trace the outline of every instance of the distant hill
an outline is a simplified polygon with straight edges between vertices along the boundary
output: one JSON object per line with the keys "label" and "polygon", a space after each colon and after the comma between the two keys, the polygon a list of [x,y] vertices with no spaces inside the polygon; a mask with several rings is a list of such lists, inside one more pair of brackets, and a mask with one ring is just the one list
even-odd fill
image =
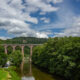
{"label": "distant hill", "polygon": [[2,43],[6,43],[19,44],[41,44],[47,42],[48,39],[46,38],[41,38],[29,37],[16,37],[12,39],[8,39],[3,41],[1,40],[0,44],[2,41]]}

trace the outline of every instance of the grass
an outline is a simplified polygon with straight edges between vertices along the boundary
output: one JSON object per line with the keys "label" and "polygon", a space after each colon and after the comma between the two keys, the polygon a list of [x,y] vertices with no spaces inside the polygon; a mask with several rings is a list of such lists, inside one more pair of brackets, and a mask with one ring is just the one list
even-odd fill
{"label": "grass", "polygon": [[4,69],[0,69],[0,80],[8,80],[10,75],[9,72],[5,71]]}
{"label": "grass", "polygon": [[9,69],[0,69],[0,80],[21,80],[17,73],[11,68],[7,68]]}

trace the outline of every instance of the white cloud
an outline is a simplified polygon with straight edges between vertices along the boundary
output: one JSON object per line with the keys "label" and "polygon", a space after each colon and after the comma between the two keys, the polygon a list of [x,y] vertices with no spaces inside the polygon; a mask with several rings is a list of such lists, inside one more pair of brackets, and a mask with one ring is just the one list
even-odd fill
{"label": "white cloud", "polygon": [[72,26],[72,27],[66,29],[60,33],[55,33],[55,36],[61,37],[64,36],[80,36],[80,17],[76,17],[78,18],[75,18],[75,20]]}
{"label": "white cloud", "polygon": [[[54,17],[54,14],[50,16],[54,17],[54,18],[51,18],[51,20],[50,21],[53,23],[47,24],[39,27],[39,28],[36,27],[36,30],[43,30],[43,29],[46,30],[46,29],[54,29],[54,28],[68,28],[68,27],[72,27],[74,21],[74,18],[76,15],[73,13],[72,9],[68,3],[61,4],[59,5],[59,10],[56,12],[56,16]],[[53,0],[48,0],[49,2]],[[56,17],[57,16],[57,17]],[[44,17],[43,17],[44,18]],[[52,22],[53,21],[53,22]]]}
{"label": "white cloud", "polygon": [[46,4],[44,0],[26,0],[26,4],[29,6],[33,6],[34,8],[38,8],[37,9],[42,11],[43,12],[50,12],[57,11],[59,9],[55,7],[54,7],[47,3]]}
{"label": "white cloud", "polygon": [[40,12],[40,15],[45,15],[47,13],[43,12]]}
{"label": "white cloud", "polygon": [[49,38],[47,37],[49,36],[44,33],[37,33],[39,32],[36,33],[38,38]]}
{"label": "white cloud", "polygon": [[19,19],[24,21],[28,21],[34,23],[36,23],[37,25],[38,21],[37,18],[31,17],[29,13],[27,11],[26,13],[21,10],[25,9],[27,8],[23,5],[22,4],[21,0],[11,0],[13,1],[7,0],[0,0],[0,17],[11,18]]}
{"label": "white cloud", "polygon": [[80,36],[80,26],[78,27],[74,27],[66,29],[62,32],[60,33],[55,33],[55,36],[61,37],[68,36]]}
{"label": "white cloud", "polygon": [[34,37],[38,37],[42,38],[45,37],[43,38],[47,37],[47,34],[40,32],[42,33],[38,32],[37,32],[29,27],[30,25],[25,23],[25,22],[19,20],[13,19],[7,19],[3,18],[5,19],[1,18],[3,19],[0,18],[0,29],[3,29],[7,30],[8,33],[15,34],[17,36],[22,36],[29,37],[27,36]]}
{"label": "white cloud", "polygon": [[[57,11],[58,20],[48,25],[44,25],[44,26],[39,27],[38,29],[36,28],[37,30],[51,30],[51,29],[54,30],[55,28],[59,30],[60,29],[60,31],[57,31],[57,32],[56,31],[53,31],[52,35],[54,36],[55,35],[55,36],[80,36],[80,17],[79,16],[73,13],[72,8],[70,7],[71,6],[65,3],[65,4],[61,5],[60,7],[61,9],[59,11]],[[61,29],[63,30],[61,31]],[[55,32],[56,32],[56,33]],[[53,35],[54,34],[54,35]]]}
{"label": "white cloud", "polygon": [[44,17],[39,20],[41,20],[45,23],[49,23],[50,21],[50,19],[45,17]]}
{"label": "white cloud", "polygon": [[0,36],[0,39],[3,40],[12,39],[9,37]]}
{"label": "white cloud", "polygon": [[56,3],[60,3],[64,1],[62,0],[52,0],[54,4],[55,3],[56,5]]}
{"label": "white cloud", "polygon": [[48,3],[52,2],[54,4],[63,2],[65,0],[43,0]]}
{"label": "white cloud", "polygon": [[[37,24],[38,22],[38,21],[37,17],[32,17],[30,14],[38,11],[39,9],[42,13],[53,12],[58,10],[58,7],[55,7],[48,3],[45,2],[47,1],[39,0],[25,0],[25,3],[23,3],[23,0],[0,0],[0,29],[4,29],[7,30],[8,33],[15,34],[17,36],[33,36],[37,37],[35,36],[44,37],[42,36],[47,37],[47,34],[39,32],[38,30],[38,32],[33,29],[30,28],[31,24],[29,24],[32,23]],[[44,22],[47,23],[49,22],[49,19],[45,19]],[[31,22],[29,23],[26,22]]]}

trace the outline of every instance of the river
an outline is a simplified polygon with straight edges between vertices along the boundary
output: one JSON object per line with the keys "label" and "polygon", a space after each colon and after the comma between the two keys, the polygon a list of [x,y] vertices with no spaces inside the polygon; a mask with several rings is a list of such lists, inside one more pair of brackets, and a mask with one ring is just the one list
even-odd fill
{"label": "river", "polygon": [[30,63],[26,62],[24,64],[24,61],[21,65],[20,69],[17,70],[19,71],[17,71],[20,76],[21,76],[21,80],[64,80],[56,76],[53,76],[47,73],[42,71],[42,70],[39,69],[35,66]]}

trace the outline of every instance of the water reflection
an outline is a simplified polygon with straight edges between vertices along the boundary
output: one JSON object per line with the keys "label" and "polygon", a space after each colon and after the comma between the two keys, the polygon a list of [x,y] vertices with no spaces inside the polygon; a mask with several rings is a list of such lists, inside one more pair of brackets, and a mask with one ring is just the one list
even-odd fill
{"label": "water reflection", "polygon": [[[24,64],[24,61],[22,62],[22,64],[21,64],[21,76],[22,76],[22,80],[35,80],[35,78],[32,76],[32,63],[31,62],[30,63],[26,63]],[[25,69],[25,68],[27,68]],[[27,70],[26,70],[27,69]]]}
{"label": "water reflection", "polygon": [[32,76],[32,63],[30,62],[26,63],[22,62],[21,67],[21,76],[29,76],[27,77]]}
{"label": "water reflection", "polygon": [[24,67],[24,60],[21,64],[20,68],[21,70],[21,75],[23,76],[24,75],[23,71]]}
{"label": "water reflection", "polygon": [[21,74],[22,80],[63,80],[59,78],[54,76],[53,78],[53,76],[46,73],[40,70],[33,65],[32,64],[31,62],[29,63],[30,62],[26,63],[22,62],[21,67]]}
{"label": "water reflection", "polygon": [[22,80],[35,80],[34,77],[22,77]]}

